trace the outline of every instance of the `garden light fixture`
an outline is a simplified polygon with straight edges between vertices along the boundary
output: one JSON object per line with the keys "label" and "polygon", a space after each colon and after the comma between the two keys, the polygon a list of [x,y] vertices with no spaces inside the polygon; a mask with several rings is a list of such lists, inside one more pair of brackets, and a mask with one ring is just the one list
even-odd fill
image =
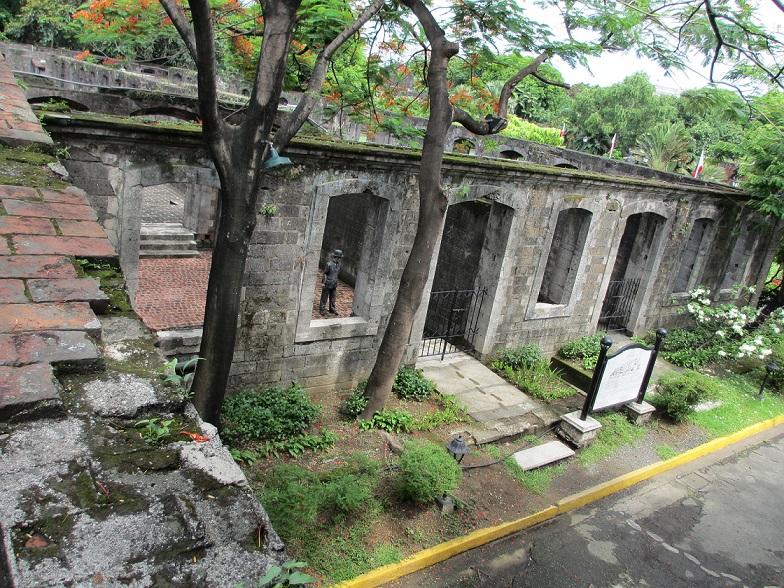
{"label": "garden light fixture", "polygon": [[445,445],[450,455],[451,455],[459,464],[469,451],[469,449],[462,436],[461,434],[451,440]]}
{"label": "garden light fixture", "polygon": [[766,372],[761,384],[760,389],[757,397],[761,400],[763,399],[765,384],[766,385],[770,377],[781,370],[780,366],[779,366],[774,362],[769,362],[765,367]]}

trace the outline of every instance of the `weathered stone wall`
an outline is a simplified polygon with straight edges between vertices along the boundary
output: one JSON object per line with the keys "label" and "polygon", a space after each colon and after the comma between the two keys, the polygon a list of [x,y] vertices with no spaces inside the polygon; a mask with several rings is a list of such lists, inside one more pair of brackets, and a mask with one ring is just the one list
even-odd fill
{"label": "weathered stone wall", "polygon": [[[266,178],[258,203],[277,205],[275,216],[259,215],[247,263],[239,335],[231,377],[233,389],[297,380],[318,394],[349,386],[368,374],[391,310],[416,226],[418,199],[417,181],[418,159],[414,152],[361,146],[297,141],[287,152],[296,165],[275,171]],[[648,180],[604,176],[573,170],[448,156],[443,181],[455,203],[478,201],[492,203],[476,273],[489,292],[478,323],[477,351],[485,357],[502,347],[536,342],[550,353],[568,339],[594,332],[627,222],[634,215],[652,212],[648,245],[636,263],[642,282],[627,328],[635,332],[679,322],[683,298],[673,298],[674,281],[695,219],[714,219],[703,243],[699,275],[689,279],[715,289],[720,284],[739,233],[737,228],[755,221],[738,192],[719,187],[674,185]],[[49,123],[54,136],[92,153],[103,164],[121,208],[132,209],[137,187],[169,180],[177,167],[199,169],[197,181],[207,185],[216,180],[194,137],[186,137],[173,131],[99,128],[88,124],[61,126]],[[374,253],[361,264],[369,270],[358,292],[363,303],[354,317],[311,320],[311,310],[330,201],[337,196],[359,194],[381,203],[372,231],[365,229],[362,250]],[[561,304],[538,303],[537,299],[560,212],[576,207],[592,214],[570,292],[564,293]],[[760,285],[773,253],[772,227],[754,225],[754,247],[744,270],[745,283]],[[421,305],[405,356],[410,362],[416,358],[428,301]],[[121,253],[125,246],[126,221],[133,216],[123,217],[120,243]],[[435,255],[430,267],[429,288],[434,281]],[[374,235],[372,247],[367,248],[368,234]]]}

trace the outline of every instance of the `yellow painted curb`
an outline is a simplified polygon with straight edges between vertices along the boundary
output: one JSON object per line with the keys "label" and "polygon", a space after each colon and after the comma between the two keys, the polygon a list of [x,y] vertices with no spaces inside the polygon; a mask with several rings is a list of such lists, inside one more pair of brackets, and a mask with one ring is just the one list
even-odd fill
{"label": "yellow painted curb", "polygon": [[784,423],[784,414],[752,425],[730,435],[712,440],[665,461],[661,461],[617,477],[609,481],[559,500],[555,504],[528,516],[495,526],[481,529],[421,551],[399,562],[378,568],[351,580],[337,584],[335,588],[372,588],[426,568],[464,552],[489,543],[591,503],[682,465],[718,451],[726,447]]}

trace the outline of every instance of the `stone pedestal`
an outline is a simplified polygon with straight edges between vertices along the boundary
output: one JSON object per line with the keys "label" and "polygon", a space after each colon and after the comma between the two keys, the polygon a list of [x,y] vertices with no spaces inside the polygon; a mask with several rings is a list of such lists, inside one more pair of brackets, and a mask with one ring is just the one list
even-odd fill
{"label": "stone pedestal", "polygon": [[444,496],[436,498],[436,502],[441,509],[441,514],[451,514],[455,509],[455,505],[454,498],[448,495],[444,495]]}
{"label": "stone pedestal", "polygon": [[595,419],[589,416],[584,420],[580,419],[580,411],[576,411],[562,416],[558,430],[558,434],[578,447],[584,447],[591,443],[596,437],[602,425]]}
{"label": "stone pedestal", "polygon": [[631,422],[636,425],[642,425],[651,419],[652,414],[655,410],[654,406],[645,401],[640,403],[634,402],[630,402],[624,405],[628,416]]}

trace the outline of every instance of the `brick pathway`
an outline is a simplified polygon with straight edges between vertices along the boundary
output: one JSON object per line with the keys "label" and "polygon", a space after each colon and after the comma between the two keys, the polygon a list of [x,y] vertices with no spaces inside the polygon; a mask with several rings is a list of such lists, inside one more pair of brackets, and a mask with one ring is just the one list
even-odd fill
{"label": "brick pathway", "polygon": [[10,69],[0,55],[0,141],[12,145],[24,145],[30,143],[42,143],[51,144],[52,140],[42,129],[37,118],[32,111],[27,101],[24,93],[17,85]]}
{"label": "brick pathway", "polygon": [[203,325],[206,295],[211,259],[211,252],[203,252],[196,258],[143,258],[139,260],[138,275],[139,279],[135,305],[137,313],[148,328],[155,331],[187,327],[195,327]]}
{"label": "brick pathway", "polygon": [[349,317],[352,315],[354,290],[351,286],[340,280],[337,287],[336,305],[337,316],[328,313],[322,316],[319,310],[320,298],[322,290],[322,277],[320,273],[315,284],[312,311],[312,320],[345,317]]}

